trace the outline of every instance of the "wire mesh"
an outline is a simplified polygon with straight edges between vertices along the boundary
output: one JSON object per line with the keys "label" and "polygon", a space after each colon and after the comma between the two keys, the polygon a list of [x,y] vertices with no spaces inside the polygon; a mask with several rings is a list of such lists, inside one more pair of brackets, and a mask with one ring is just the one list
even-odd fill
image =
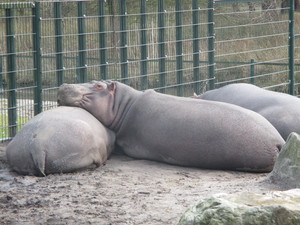
{"label": "wire mesh", "polygon": [[25,24],[31,24],[32,16],[31,11],[35,4],[31,3],[22,4],[1,4],[0,22],[1,26],[0,33],[0,75],[1,73],[0,82],[0,140],[4,140],[14,135],[20,127],[26,123],[33,116],[33,111],[34,103],[32,99],[33,92],[35,87],[33,81],[33,73],[34,69],[33,62],[33,53],[32,31],[31,27]]}
{"label": "wire mesh", "polygon": [[[275,84],[281,84],[286,87],[281,90],[287,91],[289,80],[288,59],[288,42],[289,32],[288,27],[289,21],[288,14],[282,14],[280,8],[275,8],[271,7],[266,9],[263,8],[262,3],[259,2],[251,4],[251,9],[248,3],[239,3],[234,5],[230,4],[224,4],[216,6],[215,16],[216,24],[215,28],[216,32],[216,85],[221,86],[229,83],[238,82],[251,82],[262,87],[270,86]],[[251,74],[251,66],[255,67]]]}
{"label": "wire mesh", "polygon": [[[191,96],[195,92],[200,93],[214,86],[218,87],[235,82],[250,82],[262,87],[266,87],[279,91],[287,92],[290,82],[289,27],[290,21],[287,8],[272,4],[268,6],[259,1],[211,1],[189,0],[177,1],[151,0],[138,1],[128,0],[108,1],[101,0],[97,1],[46,1],[22,4],[18,3],[0,4],[0,60],[1,116],[0,120],[1,140],[12,137],[23,124],[34,116],[34,109],[48,110],[56,106],[56,94],[58,86],[64,82],[71,83],[103,79],[118,80],[140,90],[151,88],[164,93],[183,96]],[[296,34],[294,53],[296,95],[298,91],[300,73],[300,38]],[[300,35],[299,15],[295,13],[295,33]],[[39,18],[32,12],[39,3]],[[40,96],[42,102],[38,101],[36,95]]]}

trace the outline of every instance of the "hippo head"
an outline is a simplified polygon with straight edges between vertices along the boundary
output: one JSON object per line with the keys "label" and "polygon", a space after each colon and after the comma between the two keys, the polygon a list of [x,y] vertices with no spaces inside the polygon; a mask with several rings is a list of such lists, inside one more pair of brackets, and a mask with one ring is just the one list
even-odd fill
{"label": "hippo head", "polygon": [[112,122],[114,118],[113,108],[116,83],[114,82],[92,81],[88,83],[76,84],[64,84],[59,87],[57,99],[58,105],[63,106],[69,106],[78,107],[82,108],[86,110],[96,117],[101,123],[108,127]]}

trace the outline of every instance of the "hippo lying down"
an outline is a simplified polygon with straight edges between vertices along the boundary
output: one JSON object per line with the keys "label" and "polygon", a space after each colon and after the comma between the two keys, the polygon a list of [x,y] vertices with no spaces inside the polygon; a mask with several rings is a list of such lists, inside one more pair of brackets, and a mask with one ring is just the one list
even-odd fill
{"label": "hippo lying down", "polygon": [[25,124],[9,144],[8,144],[6,152],[8,162],[12,169],[21,174],[28,175],[45,176],[52,173],[57,173],[70,172],[85,168],[94,165],[98,166],[104,164],[113,149],[115,141],[115,136],[113,132],[105,128],[101,123],[85,110],[73,107],[59,107],[54,109],[43,112],[39,114]]}
{"label": "hippo lying down", "polygon": [[183,166],[197,167],[211,169],[220,169],[259,172],[266,172],[271,171],[280,149],[285,142],[275,128],[264,118],[255,112],[230,104],[186,98],[172,96],[158,93],[152,90],[141,92],[119,82],[101,82],[93,81],[85,84],[65,84],[60,87],[58,93],[58,101],[60,105],[80,107],[87,110],[98,119],[101,123],[115,132],[117,143],[126,154],[134,158],[153,160]]}
{"label": "hippo lying down", "polygon": [[231,84],[218,89],[212,90],[205,93],[199,96],[197,98],[208,100],[224,102],[234,104],[254,111],[258,113],[267,119],[278,131],[285,140],[286,140],[290,133],[295,132],[300,134],[300,99],[294,96],[282,93],[266,90],[250,84],[239,83],[237,84]]}

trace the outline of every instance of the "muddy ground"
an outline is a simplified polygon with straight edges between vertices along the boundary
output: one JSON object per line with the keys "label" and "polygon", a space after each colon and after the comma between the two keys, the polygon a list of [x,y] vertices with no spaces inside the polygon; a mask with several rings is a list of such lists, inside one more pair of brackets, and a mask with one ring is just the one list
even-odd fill
{"label": "muddy ground", "polygon": [[223,192],[230,193],[249,191],[260,193],[266,192],[272,189],[259,183],[265,178],[267,174],[261,174],[225,171],[219,171],[180,167],[149,161],[132,159],[123,155],[113,155],[104,167],[82,171],[75,173],[50,175],[46,177],[21,176],[11,171],[8,167],[5,155],[5,145],[1,144],[0,149],[0,224],[82,224],[119,225],[123,224],[144,225],[160,225],[177,224],[181,215],[189,205],[212,194]]}

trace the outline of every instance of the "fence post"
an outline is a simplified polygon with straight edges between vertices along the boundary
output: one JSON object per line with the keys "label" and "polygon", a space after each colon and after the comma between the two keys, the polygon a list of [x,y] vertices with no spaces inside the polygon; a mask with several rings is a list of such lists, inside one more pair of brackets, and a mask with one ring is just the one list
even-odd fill
{"label": "fence post", "polygon": [[106,43],[105,24],[105,0],[100,0],[99,3],[99,22],[98,20],[99,26],[99,37],[100,55],[100,78],[106,80],[107,78],[107,68],[106,61],[107,63],[106,50]]}
{"label": "fence post", "polygon": [[193,77],[195,82],[196,82],[194,85],[194,92],[198,94],[200,93],[200,83],[198,82],[200,79],[200,59],[199,36],[199,22],[200,24],[199,17],[199,7],[198,0],[193,0],[192,3],[192,14],[193,34]]}
{"label": "fence post", "polygon": [[255,77],[255,69],[254,60],[255,59],[251,58],[250,63],[250,83],[253,84],[254,84],[255,80],[254,75]]}
{"label": "fence post", "polygon": [[85,2],[79,1],[77,5],[78,9],[78,39],[79,63],[78,61],[79,67],[79,73],[77,79],[78,82],[81,83],[87,82],[87,71],[86,52],[86,31],[85,16],[86,18],[85,11],[86,13],[85,6]]}
{"label": "fence post", "polygon": [[140,15],[141,13],[140,20],[141,38],[140,43],[141,41],[141,49],[140,47],[141,55],[140,69],[141,77],[141,89],[144,90],[148,88],[148,84],[147,67],[147,34],[146,7],[146,0],[141,0],[140,3]]}
{"label": "fence post", "polygon": [[63,51],[63,47],[62,28],[62,21],[61,6],[61,2],[54,2],[54,7],[55,27],[55,38],[56,56],[56,60],[57,86],[60,86],[64,81],[64,76]]}
{"label": "fence post", "polygon": [[0,92],[2,95],[3,87],[3,57],[4,56],[0,55]]}
{"label": "fence post", "polygon": [[121,77],[124,83],[127,84],[128,84],[128,64],[127,45],[127,19],[126,4],[126,0],[119,0],[120,8],[120,52],[121,72]]}
{"label": "fence post", "polygon": [[34,114],[36,115],[42,111],[42,67],[41,60],[42,56],[41,49],[41,40],[40,42],[41,36],[41,28],[40,22],[41,24],[40,9],[40,2],[35,2],[35,6],[33,9],[33,32],[34,30],[33,35],[34,57],[34,69],[35,67],[34,75],[35,85],[36,87],[34,91]]}
{"label": "fence post", "polygon": [[295,95],[294,88],[295,79],[294,74],[294,55],[295,41],[294,22],[294,0],[290,0],[289,3],[290,3],[289,16],[289,56],[289,81],[290,79],[289,88],[289,94],[294,95]]}
{"label": "fence post", "polygon": [[176,68],[177,80],[177,84],[179,85],[177,89],[177,95],[179,96],[183,96],[183,85],[182,87],[183,79],[183,70],[182,72],[183,66],[183,59],[182,40],[182,36],[183,38],[182,31],[182,14],[181,10],[182,10],[181,4],[182,6],[182,1],[180,0],[176,0],[175,10],[176,30]]}
{"label": "fence post", "polygon": [[16,99],[16,65],[15,38],[14,9],[10,8],[6,9],[5,8],[6,24],[6,28],[7,40],[6,38],[7,51],[8,55],[7,56],[7,61],[8,81],[9,85],[8,100],[8,115],[9,131],[9,135],[10,137],[14,137],[16,133],[17,120]]}
{"label": "fence post", "polygon": [[215,81],[215,71],[214,50],[215,35],[214,32],[214,1],[212,0],[208,0],[208,68],[209,86],[209,90],[216,88],[214,83]]}
{"label": "fence post", "polygon": [[165,17],[164,0],[158,0],[158,50],[159,62],[158,60],[159,68],[159,84],[161,88],[160,91],[161,93],[165,93],[166,77],[166,67],[165,42]]}

